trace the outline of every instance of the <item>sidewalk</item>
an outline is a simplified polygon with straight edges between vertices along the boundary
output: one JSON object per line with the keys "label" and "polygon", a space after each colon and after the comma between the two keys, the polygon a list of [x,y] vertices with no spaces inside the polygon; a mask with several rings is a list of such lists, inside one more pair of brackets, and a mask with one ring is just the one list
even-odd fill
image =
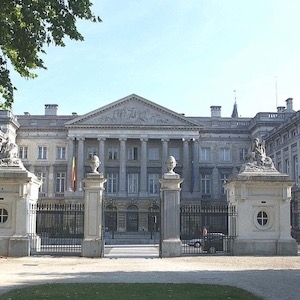
{"label": "sidewalk", "polygon": [[138,283],[164,282],[169,283],[203,283],[229,285],[240,287],[266,299],[277,300],[300,299],[300,256],[294,257],[248,257],[214,256],[167,258],[162,259],[149,256],[144,257],[120,258],[115,257],[107,258],[95,258],[36,256],[21,258],[0,258],[0,294],[19,287],[36,284],[55,283],[119,282]]}

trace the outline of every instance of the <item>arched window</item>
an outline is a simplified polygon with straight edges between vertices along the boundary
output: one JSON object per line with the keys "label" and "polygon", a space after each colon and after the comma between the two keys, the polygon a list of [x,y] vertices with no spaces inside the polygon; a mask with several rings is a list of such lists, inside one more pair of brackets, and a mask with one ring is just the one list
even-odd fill
{"label": "arched window", "polygon": [[126,218],[126,231],[129,232],[137,232],[138,230],[139,217],[138,208],[136,205],[130,205],[127,207]]}

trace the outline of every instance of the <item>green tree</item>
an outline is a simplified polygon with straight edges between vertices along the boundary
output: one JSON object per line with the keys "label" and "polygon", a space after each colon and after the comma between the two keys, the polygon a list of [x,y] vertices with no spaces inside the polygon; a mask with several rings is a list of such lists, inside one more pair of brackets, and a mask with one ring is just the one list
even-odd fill
{"label": "green tree", "polygon": [[9,68],[11,67],[23,77],[28,79],[37,77],[35,69],[46,69],[43,61],[40,56],[42,53],[46,54],[45,47],[51,45],[65,47],[64,38],[68,38],[79,41],[84,39],[82,35],[77,31],[76,23],[78,19],[88,20],[94,22],[101,22],[101,19],[93,14],[91,10],[92,4],[90,0],[1,0],[0,7],[0,100],[0,108],[5,109],[11,109],[14,99],[14,91],[16,88],[11,81]]}

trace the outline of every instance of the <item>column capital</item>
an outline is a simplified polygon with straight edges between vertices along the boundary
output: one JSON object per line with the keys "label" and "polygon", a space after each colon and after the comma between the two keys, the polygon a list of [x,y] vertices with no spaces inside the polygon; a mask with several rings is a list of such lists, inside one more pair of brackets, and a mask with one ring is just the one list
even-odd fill
{"label": "column capital", "polygon": [[191,140],[191,138],[182,138],[182,141],[185,142],[190,142]]}
{"label": "column capital", "polygon": [[171,140],[168,138],[161,138],[161,141],[164,142],[169,142]]}
{"label": "column capital", "polygon": [[72,137],[68,136],[67,139],[69,141],[75,141],[75,137]]}
{"label": "column capital", "polygon": [[75,138],[79,141],[84,141],[85,139],[85,137],[83,137],[79,136],[81,137],[77,137]]}
{"label": "column capital", "polygon": [[141,142],[145,141],[143,142],[148,142],[148,138],[142,137],[140,139]]}
{"label": "column capital", "polygon": [[97,140],[100,141],[106,141],[106,137],[99,137],[98,135]]}
{"label": "column capital", "polygon": [[125,137],[121,137],[120,136],[119,141],[127,141],[127,138]]}

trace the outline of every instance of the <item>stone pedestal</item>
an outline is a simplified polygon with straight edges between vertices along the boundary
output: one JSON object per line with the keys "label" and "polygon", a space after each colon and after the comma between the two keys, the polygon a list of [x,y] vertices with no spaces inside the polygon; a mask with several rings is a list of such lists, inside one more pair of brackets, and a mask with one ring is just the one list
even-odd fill
{"label": "stone pedestal", "polygon": [[264,255],[269,256],[280,255],[284,256],[289,255],[297,255],[297,242],[291,237],[290,224],[290,209],[291,189],[293,182],[289,179],[288,175],[283,174],[274,169],[268,169],[266,170],[261,167],[252,167],[246,168],[226,184],[229,204],[237,213],[236,224],[229,224],[229,235],[233,236],[236,235],[232,247],[234,255]]}
{"label": "stone pedestal", "polygon": [[41,183],[36,177],[35,175],[29,172],[22,166],[0,166],[0,211],[1,215],[0,222],[0,255],[5,256],[21,257],[30,255],[30,247],[33,242],[37,240],[36,233],[36,204],[38,197],[38,190]]}
{"label": "stone pedestal", "polygon": [[162,257],[176,257],[181,256],[182,250],[182,243],[180,239],[180,189],[181,191],[180,185],[183,181],[178,174],[169,172],[164,174],[162,179],[160,179],[161,187],[161,196],[162,200],[161,205],[161,253]]}
{"label": "stone pedestal", "polygon": [[84,190],[85,192],[85,204],[84,227],[84,239],[82,243],[82,251],[81,255],[85,257],[102,257],[104,253],[104,243],[103,228],[104,224],[103,209],[103,197],[104,183],[107,181],[104,178],[102,173],[88,173],[86,177],[83,181],[85,184]]}

